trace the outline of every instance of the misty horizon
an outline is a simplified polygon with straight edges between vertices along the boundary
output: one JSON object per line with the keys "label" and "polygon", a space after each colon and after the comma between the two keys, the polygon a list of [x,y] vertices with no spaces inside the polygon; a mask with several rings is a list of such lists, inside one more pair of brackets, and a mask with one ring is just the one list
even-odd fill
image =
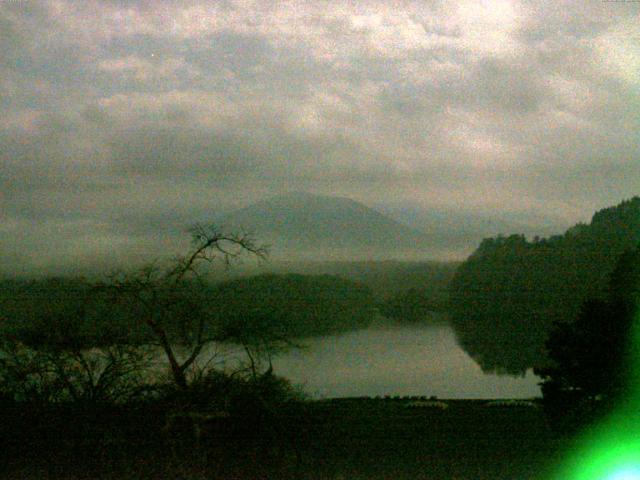
{"label": "misty horizon", "polygon": [[[292,191],[265,198],[242,208],[216,214],[182,226],[163,224],[160,218],[145,227],[149,232],[165,232],[159,239],[165,246],[160,252],[150,245],[127,246],[116,245],[100,254],[95,252],[83,254],[71,252],[44,263],[38,254],[29,263],[24,258],[22,263],[4,262],[0,273],[11,276],[50,275],[99,275],[115,270],[135,269],[150,262],[169,261],[182,250],[188,248],[190,239],[189,228],[196,224],[213,224],[228,232],[249,232],[257,243],[269,247],[266,262],[277,268],[287,263],[376,262],[398,261],[403,262],[461,262],[469,256],[484,238],[520,234],[530,239],[560,234],[573,224],[562,226],[544,218],[538,218],[539,224],[526,224],[520,215],[504,215],[493,217],[461,213],[449,214],[437,211],[421,212],[405,208],[396,208],[379,204],[371,207],[347,197],[315,194],[299,191]],[[287,232],[264,232],[265,208],[270,209],[276,223],[286,222],[289,214],[297,215],[296,208],[305,201],[320,204],[326,203],[331,210],[322,212],[305,211],[312,221],[315,213],[341,222],[344,227],[353,227],[347,245],[303,243],[289,237],[307,233],[304,226],[292,225]],[[364,241],[356,238],[371,219],[375,223],[381,219],[387,222],[386,229],[400,240],[404,234],[416,237],[411,246],[404,249],[396,243],[389,243],[378,249],[367,248]],[[237,266],[242,270],[264,271],[265,261],[248,265],[241,260]],[[348,210],[352,205],[359,209],[358,216]],[[332,236],[330,229],[323,235]]]}
{"label": "misty horizon", "polygon": [[634,2],[549,3],[502,0],[491,3],[402,2],[393,7],[377,0],[354,3],[338,2],[172,2],[78,2],[43,1],[0,3],[0,41],[4,54],[0,64],[3,116],[0,122],[2,213],[0,228],[0,263],[8,274],[54,271],[85,265],[118,265],[180,252],[188,247],[187,227],[292,191],[349,198],[433,237],[423,259],[464,259],[486,235],[518,233],[546,237],[588,220],[593,212],[617,203],[640,192],[637,170],[638,135],[637,12]]}

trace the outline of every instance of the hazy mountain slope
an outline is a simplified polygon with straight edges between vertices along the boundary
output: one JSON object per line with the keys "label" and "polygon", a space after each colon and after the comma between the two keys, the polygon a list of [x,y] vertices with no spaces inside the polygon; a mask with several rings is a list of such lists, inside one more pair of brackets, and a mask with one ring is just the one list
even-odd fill
{"label": "hazy mountain slope", "polygon": [[252,231],[260,242],[271,243],[272,258],[325,259],[345,260],[361,259],[428,258],[428,236],[396,221],[356,201],[345,198],[314,195],[303,193],[293,193],[265,200],[228,214],[220,219],[221,223],[233,229],[243,228]]}
{"label": "hazy mountain slope", "polygon": [[514,233],[523,234],[529,238],[550,236],[561,233],[572,224],[550,214],[517,214],[506,212],[496,212],[490,213],[457,211],[452,209],[428,208],[407,204],[384,204],[380,203],[372,205],[376,210],[414,229],[428,233],[429,241],[429,250],[440,260],[461,260],[470,255],[478,244],[485,238]]}

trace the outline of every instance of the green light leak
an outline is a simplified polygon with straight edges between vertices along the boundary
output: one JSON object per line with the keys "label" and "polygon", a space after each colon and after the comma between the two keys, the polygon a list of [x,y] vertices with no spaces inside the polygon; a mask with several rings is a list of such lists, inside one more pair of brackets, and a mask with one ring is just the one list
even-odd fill
{"label": "green light leak", "polygon": [[629,367],[627,383],[628,393],[626,398],[613,413],[585,434],[579,441],[578,446],[569,453],[569,459],[563,465],[555,478],[565,480],[640,480],[640,310],[634,317],[633,329],[629,346],[633,364]]}

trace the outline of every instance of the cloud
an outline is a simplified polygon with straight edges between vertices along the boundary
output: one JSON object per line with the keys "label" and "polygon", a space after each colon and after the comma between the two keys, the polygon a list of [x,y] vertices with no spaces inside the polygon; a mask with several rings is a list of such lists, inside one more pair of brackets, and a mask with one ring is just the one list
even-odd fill
{"label": "cloud", "polygon": [[623,80],[623,81],[637,86],[639,82],[638,73],[640,70],[640,47],[637,40],[640,36],[640,27],[636,21],[630,19],[613,26],[604,32],[596,39],[596,51],[598,55],[602,60],[602,67],[606,72]]}
{"label": "cloud", "polygon": [[512,0],[485,2],[282,1],[148,2],[51,0],[44,2],[5,2],[0,5],[0,104],[4,110],[0,123],[4,248],[18,264],[29,264],[31,252],[46,252],[53,265],[57,252],[69,262],[75,251],[89,257],[92,245],[105,256],[111,241],[114,255],[155,249],[166,238],[178,239],[187,223],[285,191],[303,190],[348,196],[367,203],[462,214],[513,214],[540,223],[540,214],[569,224],[639,192],[640,176],[636,175],[640,100],[637,39],[637,6],[630,3],[523,2]]}
{"label": "cloud", "polygon": [[172,57],[163,59],[157,63],[134,55],[109,59],[100,61],[97,68],[102,71],[112,73],[118,75],[129,75],[138,81],[143,82],[165,77],[174,78],[179,74],[195,77],[199,74],[198,70],[193,67],[186,64],[184,59],[179,57]]}

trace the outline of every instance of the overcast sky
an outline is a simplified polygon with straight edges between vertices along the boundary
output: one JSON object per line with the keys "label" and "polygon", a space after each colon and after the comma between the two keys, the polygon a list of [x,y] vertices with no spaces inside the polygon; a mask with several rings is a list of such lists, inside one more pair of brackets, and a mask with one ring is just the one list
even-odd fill
{"label": "overcast sky", "polygon": [[74,1],[0,0],[0,259],[4,265],[40,266],[112,255],[115,251],[146,252],[174,245],[167,239],[187,223],[285,191],[298,190],[347,196],[365,203],[492,215],[511,211],[536,221],[546,217],[567,225],[589,219],[593,212],[640,192],[640,3],[632,1],[444,1],[440,2],[346,1]]}

